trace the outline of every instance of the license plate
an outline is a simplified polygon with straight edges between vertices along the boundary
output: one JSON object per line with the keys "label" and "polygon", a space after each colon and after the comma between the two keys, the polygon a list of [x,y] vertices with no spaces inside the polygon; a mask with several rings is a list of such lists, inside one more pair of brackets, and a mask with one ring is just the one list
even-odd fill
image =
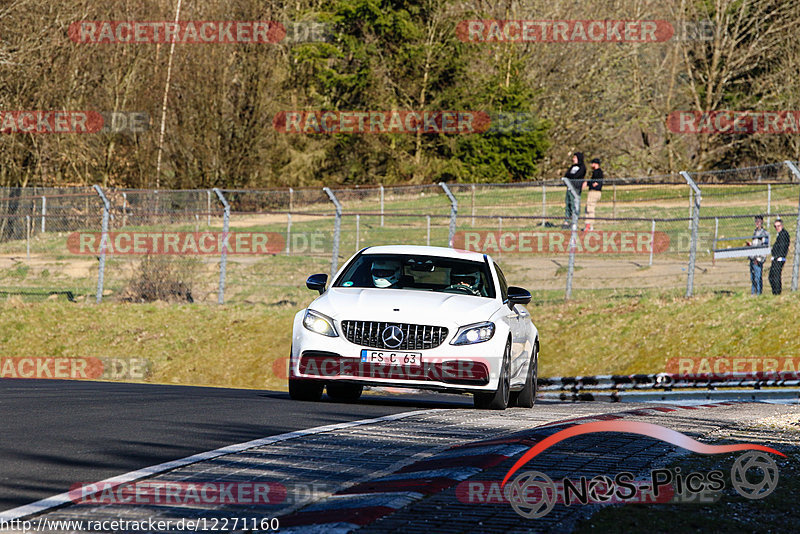
{"label": "license plate", "polygon": [[417,367],[421,366],[422,353],[389,351],[379,351],[362,349],[361,354],[361,361],[364,362],[391,365]]}

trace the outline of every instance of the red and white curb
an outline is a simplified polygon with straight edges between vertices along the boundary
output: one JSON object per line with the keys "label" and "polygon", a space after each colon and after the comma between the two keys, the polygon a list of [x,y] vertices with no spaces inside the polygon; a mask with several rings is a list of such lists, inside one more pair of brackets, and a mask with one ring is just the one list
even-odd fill
{"label": "red and white curb", "polygon": [[713,403],[645,407],[611,414],[593,415],[556,421],[532,428],[527,436],[516,433],[510,437],[468,443],[453,446],[433,456],[407,465],[390,474],[353,485],[317,503],[307,506],[296,512],[280,517],[281,532],[302,533],[340,533],[350,532],[372,523],[383,517],[388,516],[422,498],[442,492],[527,450],[542,438],[541,431],[569,424],[620,419],[630,416],[653,416],[658,414],[734,405],[734,401]]}

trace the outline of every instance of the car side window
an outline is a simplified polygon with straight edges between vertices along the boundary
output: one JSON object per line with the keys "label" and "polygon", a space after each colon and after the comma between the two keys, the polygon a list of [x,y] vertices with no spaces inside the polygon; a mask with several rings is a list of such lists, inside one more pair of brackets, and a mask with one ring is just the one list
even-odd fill
{"label": "car side window", "polygon": [[493,264],[497,274],[500,287],[501,295],[503,302],[507,301],[508,297],[508,285],[505,277],[503,273],[499,267],[496,263]]}

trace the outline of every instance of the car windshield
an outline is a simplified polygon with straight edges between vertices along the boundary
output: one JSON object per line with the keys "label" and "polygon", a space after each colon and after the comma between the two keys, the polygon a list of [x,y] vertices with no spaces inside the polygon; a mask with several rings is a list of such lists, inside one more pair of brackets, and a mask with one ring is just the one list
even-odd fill
{"label": "car windshield", "polygon": [[487,264],[483,262],[443,257],[396,254],[365,254],[358,257],[335,283],[335,287],[373,288],[419,290],[469,295],[490,298],[495,298],[495,292]]}

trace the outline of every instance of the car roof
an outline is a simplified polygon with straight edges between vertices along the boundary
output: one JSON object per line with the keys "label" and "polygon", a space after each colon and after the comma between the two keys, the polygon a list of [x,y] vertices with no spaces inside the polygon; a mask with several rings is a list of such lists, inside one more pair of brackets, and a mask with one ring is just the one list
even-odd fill
{"label": "car roof", "polygon": [[473,261],[483,262],[484,254],[472,251],[444,247],[409,245],[384,245],[369,247],[363,250],[363,254],[407,254],[433,256],[462,259]]}

